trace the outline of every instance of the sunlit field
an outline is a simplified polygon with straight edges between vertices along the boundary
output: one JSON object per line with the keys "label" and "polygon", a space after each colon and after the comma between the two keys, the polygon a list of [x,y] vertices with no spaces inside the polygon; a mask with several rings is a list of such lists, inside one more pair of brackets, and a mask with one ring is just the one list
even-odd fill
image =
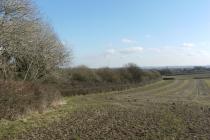
{"label": "sunlit field", "polygon": [[[210,79],[200,79],[186,78],[186,76],[180,79],[170,80],[162,80],[155,83],[121,92],[114,92],[81,96],[69,97],[65,97],[65,104],[59,108],[45,113],[41,115],[34,114],[29,117],[12,122],[6,121],[1,121],[1,128],[0,135],[2,139],[11,139],[13,138],[22,140],[23,139],[70,139],[68,138],[77,139],[172,139],[210,139],[210,121],[209,117],[210,113]],[[196,75],[192,75],[189,77],[193,77]]]}
{"label": "sunlit field", "polygon": [[172,1],[162,0],[53,0],[0,0],[0,140],[210,140],[210,20],[209,16],[210,10],[210,0],[176,0]]}

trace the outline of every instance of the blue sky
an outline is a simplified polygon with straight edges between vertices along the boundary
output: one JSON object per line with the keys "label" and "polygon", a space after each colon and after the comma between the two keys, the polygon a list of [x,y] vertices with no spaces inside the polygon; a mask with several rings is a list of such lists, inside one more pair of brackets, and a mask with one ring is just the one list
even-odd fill
{"label": "blue sky", "polygon": [[106,66],[113,67],[120,67],[127,63],[132,62],[137,64],[140,66],[173,66],[196,65],[210,65],[210,0],[53,0],[35,0],[41,12],[44,16],[52,25],[62,41],[70,48],[72,48],[74,57],[73,61],[73,65],[79,65],[83,64],[92,67],[102,67]]}

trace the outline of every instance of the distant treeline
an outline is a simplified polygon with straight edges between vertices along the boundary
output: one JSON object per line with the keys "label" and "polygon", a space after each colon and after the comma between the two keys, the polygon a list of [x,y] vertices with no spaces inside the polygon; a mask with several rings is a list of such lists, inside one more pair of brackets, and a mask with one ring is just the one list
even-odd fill
{"label": "distant treeline", "polygon": [[164,68],[157,71],[159,71],[161,75],[169,76],[176,75],[180,75],[195,74],[210,73],[210,68],[206,67],[196,66],[195,67],[189,68]]}

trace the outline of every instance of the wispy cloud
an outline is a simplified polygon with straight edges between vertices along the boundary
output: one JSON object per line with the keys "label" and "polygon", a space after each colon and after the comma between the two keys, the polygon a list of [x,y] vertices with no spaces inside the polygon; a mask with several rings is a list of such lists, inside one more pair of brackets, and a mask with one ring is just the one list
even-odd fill
{"label": "wispy cloud", "polygon": [[115,49],[109,49],[107,50],[106,51],[107,56],[108,55],[111,55],[117,52],[116,51]]}
{"label": "wispy cloud", "polygon": [[153,52],[151,51],[159,53],[161,52],[161,48],[149,48],[146,50]]}
{"label": "wispy cloud", "polygon": [[89,58],[89,57],[81,59],[81,64],[85,64],[96,67],[108,66],[113,67],[119,67],[127,63],[132,62],[137,64],[141,66],[174,66],[195,65],[208,65],[210,64],[209,59],[210,61],[210,46],[206,42],[204,47],[198,42],[194,43],[186,43],[173,45],[163,46],[153,47],[149,47],[145,46],[145,47],[140,46],[133,44],[135,45],[124,47],[113,47],[116,45],[110,46],[110,48],[104,51],[97,55],[93,55],[93,57]]}
{"label": "wispy cloud", "polygon": [[145,49],[143,47],[137,46],[135,47],[130,47],[119,49],[110,49],[106,50],[105,54],[106,52],[106,56],[109,55],[119,54],[124,55],[128,55],[136,53],[139,53],[143,51]]}
{"label": "wispy cloud", "polygon": [[127,38],[122,38],[121,41],[122,43],[127,44],[133,44],[138,43],[136,42],[138,41]]}
{"label": "wispy cloud", "polygon": [[203,47],[207,46],[210,46],[210,43],[206,41],[201,42],[198,44],[201,46],[205,46]]}
{"label": "wispy cloud", "polygon": [[129,54],[138,53],[143,51],[143,47],[128,47],[130,48],[125,48],[118,51],[122,54]]}
{"label": "wispy cloud", "polygon": [[182,46],[188,48],[194,47],[196,45],[193,43],[183,43]]}

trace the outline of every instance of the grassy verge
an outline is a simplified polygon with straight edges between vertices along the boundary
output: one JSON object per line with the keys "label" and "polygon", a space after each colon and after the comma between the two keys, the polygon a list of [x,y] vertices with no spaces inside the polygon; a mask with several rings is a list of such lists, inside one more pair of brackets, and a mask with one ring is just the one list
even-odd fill
{"label": "grassy verge", "polygon": [[4,137],[9,137],[7,136],[13,137],[17,134],[21,132],[27,131],[30,128],[37,127],[41,127],[47,125],[52,122],[54,121],[58,121],[61,117],[70,112],[71,112],[77,108],[72,99],[65,99],[65,100],[67,103],[61,107],[60,107],[56,109],[50,109],[41,114],[35,112],[33,113],[29,116],[24,117],[23,119],[19,119],[14,121],[5,120],[5,119],[0,120],[0,139],[4,140]]}
{"label": "grassy verge", "polygon": [[[22,119],[18,119],[13,121],[11,121],[4,119],[0,120],[0,140],[11,139],[15,138],[16,135],[20,133],[25,132],[33,128],[48,126],[50,124],[54,122],[58,122],[67,115],[75,111],[77,111],[88,106],[99,106],[107,103],[99,101],[93,99],[92,97],[96,95],[92,95],[69,97],[65,97],[64,99],[64,103],[63,105],[56,108],[51,108],[48,110],[47,110],[41,114],[37,112],[35,112],[31,114],[28,116],[23,117]],[[113,94],[113,92],[109,92],[111,93],[106,93],[106,95],[109,94]],[[101,93],[103,94],[97,95],[100,96],[104,96],[105,94]]]}

